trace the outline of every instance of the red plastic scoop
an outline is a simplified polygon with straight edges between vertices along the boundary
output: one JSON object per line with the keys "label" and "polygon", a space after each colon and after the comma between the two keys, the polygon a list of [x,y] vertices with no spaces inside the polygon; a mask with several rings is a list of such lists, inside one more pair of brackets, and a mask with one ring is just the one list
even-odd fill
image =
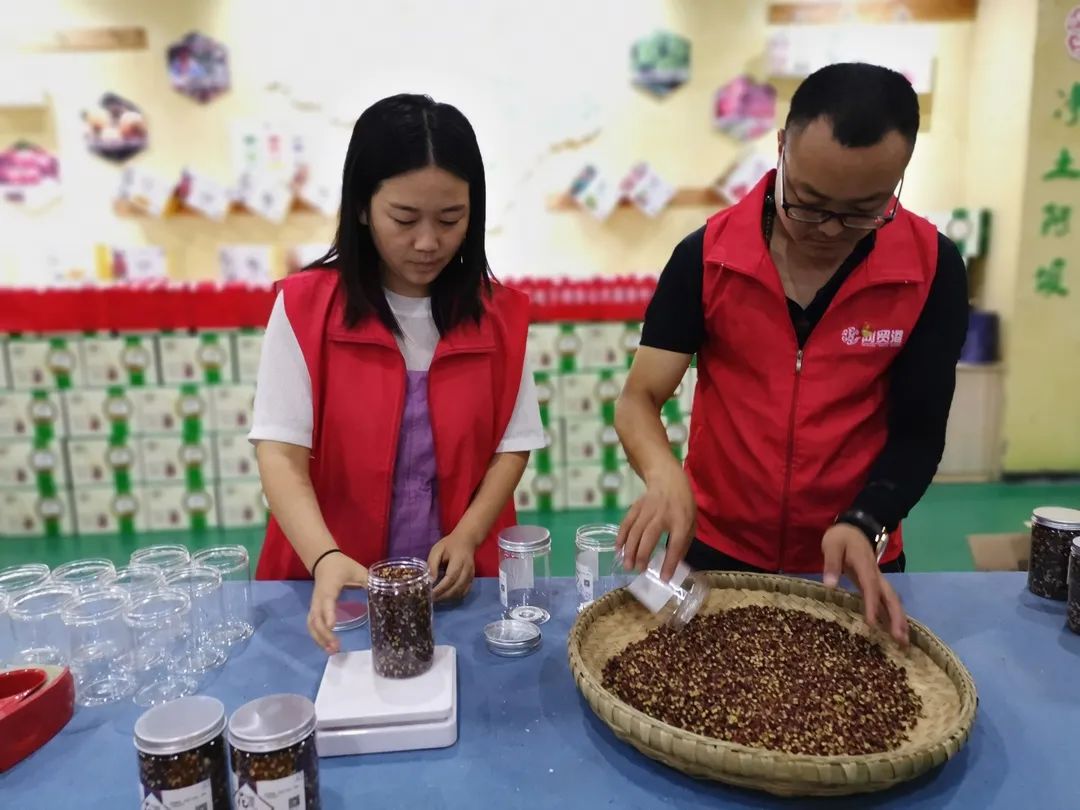
{"label": "red plastic scoop", "polygon": [[6,713],[16,703],[28,697],[46,683],[48,676],[44,669],[33,668],[0,671],[0,714]]}

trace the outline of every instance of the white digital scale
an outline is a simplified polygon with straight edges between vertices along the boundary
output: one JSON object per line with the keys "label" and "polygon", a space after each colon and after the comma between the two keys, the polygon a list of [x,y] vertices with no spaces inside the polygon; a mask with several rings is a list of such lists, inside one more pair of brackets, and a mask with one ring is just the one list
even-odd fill
{"label": "white digital scale", "polygon": [[447,747],[455,743],[458,735],[457,704],[456,650],[453,646],[435,646],[433,665],[426,673],[412,678],[392,679],[379,677],[374,673],[371,650],[335,654],[329,658],[315,701],[317,722],[316,741],[319,756],[324,757],[417,750]]}

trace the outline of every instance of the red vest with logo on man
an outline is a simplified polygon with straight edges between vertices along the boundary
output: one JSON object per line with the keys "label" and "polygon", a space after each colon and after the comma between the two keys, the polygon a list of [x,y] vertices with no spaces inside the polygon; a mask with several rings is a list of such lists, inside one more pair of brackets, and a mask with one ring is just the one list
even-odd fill
{"label": "red vest with logo on man", "polygon": [[[303,354],[312,383],[313,419],[310,477],[324,519],[339,548],[366,567],[386,556],[393,476],[406,383],[405,362],[392,333],[375,317],[366,317],[352,329],[345,326],[336,270],[309,270],[283,280],[285,310]],[[480,323],[462,323],[440,339],[428,372],[429,409],[435,446],[439,508],[443,534],[450,532],[462,518],[483,478],[511,418],[521,380],[528,323],[528,298],[521,294],[496,284]],[[255,576],[261,579],[304,579],[310,576],[275,520],[271,518]],[[478,577],[498,575],[497,532],[516,522],[512,501],[503,510],[475,557]]]}
{"label": "red vest with logo on man", "polygon": [[[800,351],[780,278],[765,242],[761,225],[763,204],[776,172],[763,178],[740,203],[713,216],[707,223],[704,242],[703,300],[706,338],[700,350],[686,467],[698,507],[697,537],[715,549],[759,568],[797,573],[822,571],[821,537],[866,484],[871,466],[887,442],[889,369],[922,312],[937,267],[937,231],[932,224],[898,207],[895,219],[877,232],[874,248],[845,281]],[[883,562],[893,561],[903,549],[900,529],[892,534]]]}

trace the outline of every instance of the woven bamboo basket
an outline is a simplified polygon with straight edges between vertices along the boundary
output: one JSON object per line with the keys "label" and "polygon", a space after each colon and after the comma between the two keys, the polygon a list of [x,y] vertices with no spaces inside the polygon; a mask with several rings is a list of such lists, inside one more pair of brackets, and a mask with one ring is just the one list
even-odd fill
{"label": "woven bamboo basket", "polygon": [[[966,743],[976,713],[977,697],[974,682],[964,665],[948,647],[922,624],[911,621],[911,649],[905,652],[886,642],[881,645],[887,656],[906,669],[911,687],[922,698],[924,711],[900,748],[883,754],[848,756],[797,755],[749,747],[691,733],[654,719],[622,702],[602,686],[602,670],[607,661],[659,624],[626,590],[619,590],[602,597],[579,615],[567,641],[570,667],[579,689],[595,713],[622,739],[646,755],[684,773],[783,796],[828,796],[879,791],[916,777],[948,761]],[[766,605],[803,610],[815,616],[836,622],[852,632],[884,641],[885,636],[862,621],[862,599],[846,591],[827,589],[818,583],[775,575],[705,572],[712,590],[702,610],[703,614],[746,605]]]}

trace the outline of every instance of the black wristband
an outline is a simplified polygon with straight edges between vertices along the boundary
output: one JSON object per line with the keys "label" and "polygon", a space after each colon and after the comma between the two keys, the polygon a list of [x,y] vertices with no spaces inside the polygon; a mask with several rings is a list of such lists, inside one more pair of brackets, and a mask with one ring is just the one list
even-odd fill
{"label": "black wristband", "polygon": [[326,551],[318,557],[311,567],[310,572],[312,577],[314,577],[317,566],[324,558],[331,554],[338,553],[344,553],[338,548],[333,548]]}
{"label": "black wristband", "polygon": [[860,530],[866,537],[869,543],[874,546],[884,527],[866,512],[859,510],[852,509],[845,512],[838,517],[836,522],[850,525]]}

